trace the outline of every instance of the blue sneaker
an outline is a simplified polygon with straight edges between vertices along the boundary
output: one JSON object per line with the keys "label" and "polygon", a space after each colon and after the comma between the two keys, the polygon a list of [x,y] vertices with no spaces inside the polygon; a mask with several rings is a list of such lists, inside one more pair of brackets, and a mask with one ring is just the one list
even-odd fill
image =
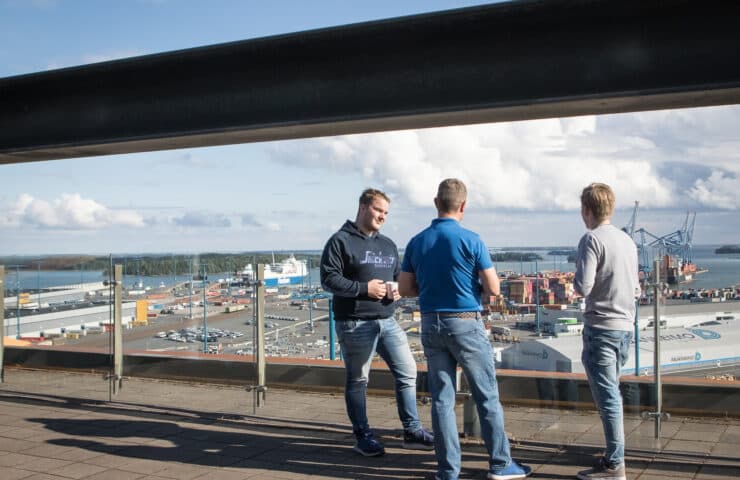
{"label": "blue sneaker", "polygon": [[487,480],[509,480],[522,479],[531,474],[531,468],[525,465],[521,465],[512,460],[510,464],[505,467],[502,471],[496,473],[494,472],[489,472],[487,476]]}
{"label": "blue sneaker", "polygon": [[380,456],[385,454],[384,446],[379,441],[375,439],[372,431],[366,430],[368,431],[356,433],[357,440],[353,448],[354,451],[364,456],[370,457],[375,456]]}
{"label": "blue sneaker", "polygon": [[405,432],[403,436],[403,443],[402,447],[405,449],[420,450],[434,450],[434,437],[432,433],[420,427],[420,429],[412,433]]}

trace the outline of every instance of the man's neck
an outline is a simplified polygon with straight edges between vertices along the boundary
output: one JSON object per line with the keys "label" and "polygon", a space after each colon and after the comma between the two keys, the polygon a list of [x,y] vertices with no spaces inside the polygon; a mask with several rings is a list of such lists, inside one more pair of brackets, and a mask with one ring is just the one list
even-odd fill
{"label": "man's neck", "polygon": [[358,230],[363,234],[368,237],[370,237],[377,232],[371,229],[367,229],[366,227],[362,225],[356,219],[355,221],[355,225]]}
{"label": "man's neck", "polygon": [[590,229],[593,230],[603,225],[607,225],[611,224],[611,223],[610,219],[607,219],[600,222],[593,222],[596,224]]}
{"label": "man's neck", "polygon": [[458,212],[444,213],[438,212],[438,217],[436,218],[443,219],[452,219],[457,221],[460,222],[462,218],[462,214]]}

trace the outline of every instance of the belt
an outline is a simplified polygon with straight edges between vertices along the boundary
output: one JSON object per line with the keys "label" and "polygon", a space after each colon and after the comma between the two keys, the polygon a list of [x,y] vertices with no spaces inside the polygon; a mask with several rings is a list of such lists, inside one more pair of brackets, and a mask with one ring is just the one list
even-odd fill
{"label": "belt", "polygon": [[474,318],[479,318],[482,312],[476,311],[466,311],[464,312],[434,312],[422,313],[422,315],[434,315],[440,318],[469,318],[467,319]]}

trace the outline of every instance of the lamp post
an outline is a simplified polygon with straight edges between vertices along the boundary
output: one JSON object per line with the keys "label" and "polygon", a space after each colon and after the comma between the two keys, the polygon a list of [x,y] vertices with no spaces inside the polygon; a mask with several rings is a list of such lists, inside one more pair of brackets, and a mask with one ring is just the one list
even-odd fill
{"label": "lamp post", "polygon": [[308,262],[308,285],[309,292],[308,290],[309,312],[309,328],[311,333],[314,333],[313,310],[314,294],[311,289],[311,270],[312,262],[310,256]]}
{"label": "lamp post", "polygon": [[189,285],[189,319],[193,319],[193,283],[192,260],[192,255],[189,260],[189,274],[190,278]]}
{"label": "lamp post", "polygon": [[204,349],[204,353],[209,353],[208,348],[208,336],[207,313],[207,275],[206,266],[205,262],[202,266],[202,274],[201,279],[203,290],[203,315]]}
{"label": "lamp post", "polygon": [[336,360],[335,343],[335,321],[333,311],[333,295],[328,299],[329,313],[329,328],[330,356],[330,360]]}
{"label": "lamp post", "polygon": [[536,300],[536,310],[535,315],[536,329],[536,333],[539,334],[540,332],[540,311],[539,304],[540,306],[539,297],[539,280],[538,265],[538,261],[535,257],[535,270]]}
{"label": "lamp post", "polygon": [[41,302],[40,281],[40,271],[41,261],[38,261],[37,264],[37,308],[40,313],[41,306]]}
{"label": "lamp post", "polygon": [[17,296],[16,305],[16,339],[21,339],[20,328],[20,284],[19,269],[20,265],[13,265],[16,269],[16,298]]}

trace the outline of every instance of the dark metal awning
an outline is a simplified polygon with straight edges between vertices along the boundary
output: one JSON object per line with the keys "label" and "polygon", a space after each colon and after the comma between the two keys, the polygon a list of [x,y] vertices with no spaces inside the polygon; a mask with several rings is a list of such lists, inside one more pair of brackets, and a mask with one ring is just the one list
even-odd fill
{"label": "dark metal awning", "polygon": [[738,103],[740,98],[740,28],[740,2],[632,0],[606,1],[549,0],[512,2],[290,34],[153,55],[0,79],[0,163],[9,163],[398,129]]}

